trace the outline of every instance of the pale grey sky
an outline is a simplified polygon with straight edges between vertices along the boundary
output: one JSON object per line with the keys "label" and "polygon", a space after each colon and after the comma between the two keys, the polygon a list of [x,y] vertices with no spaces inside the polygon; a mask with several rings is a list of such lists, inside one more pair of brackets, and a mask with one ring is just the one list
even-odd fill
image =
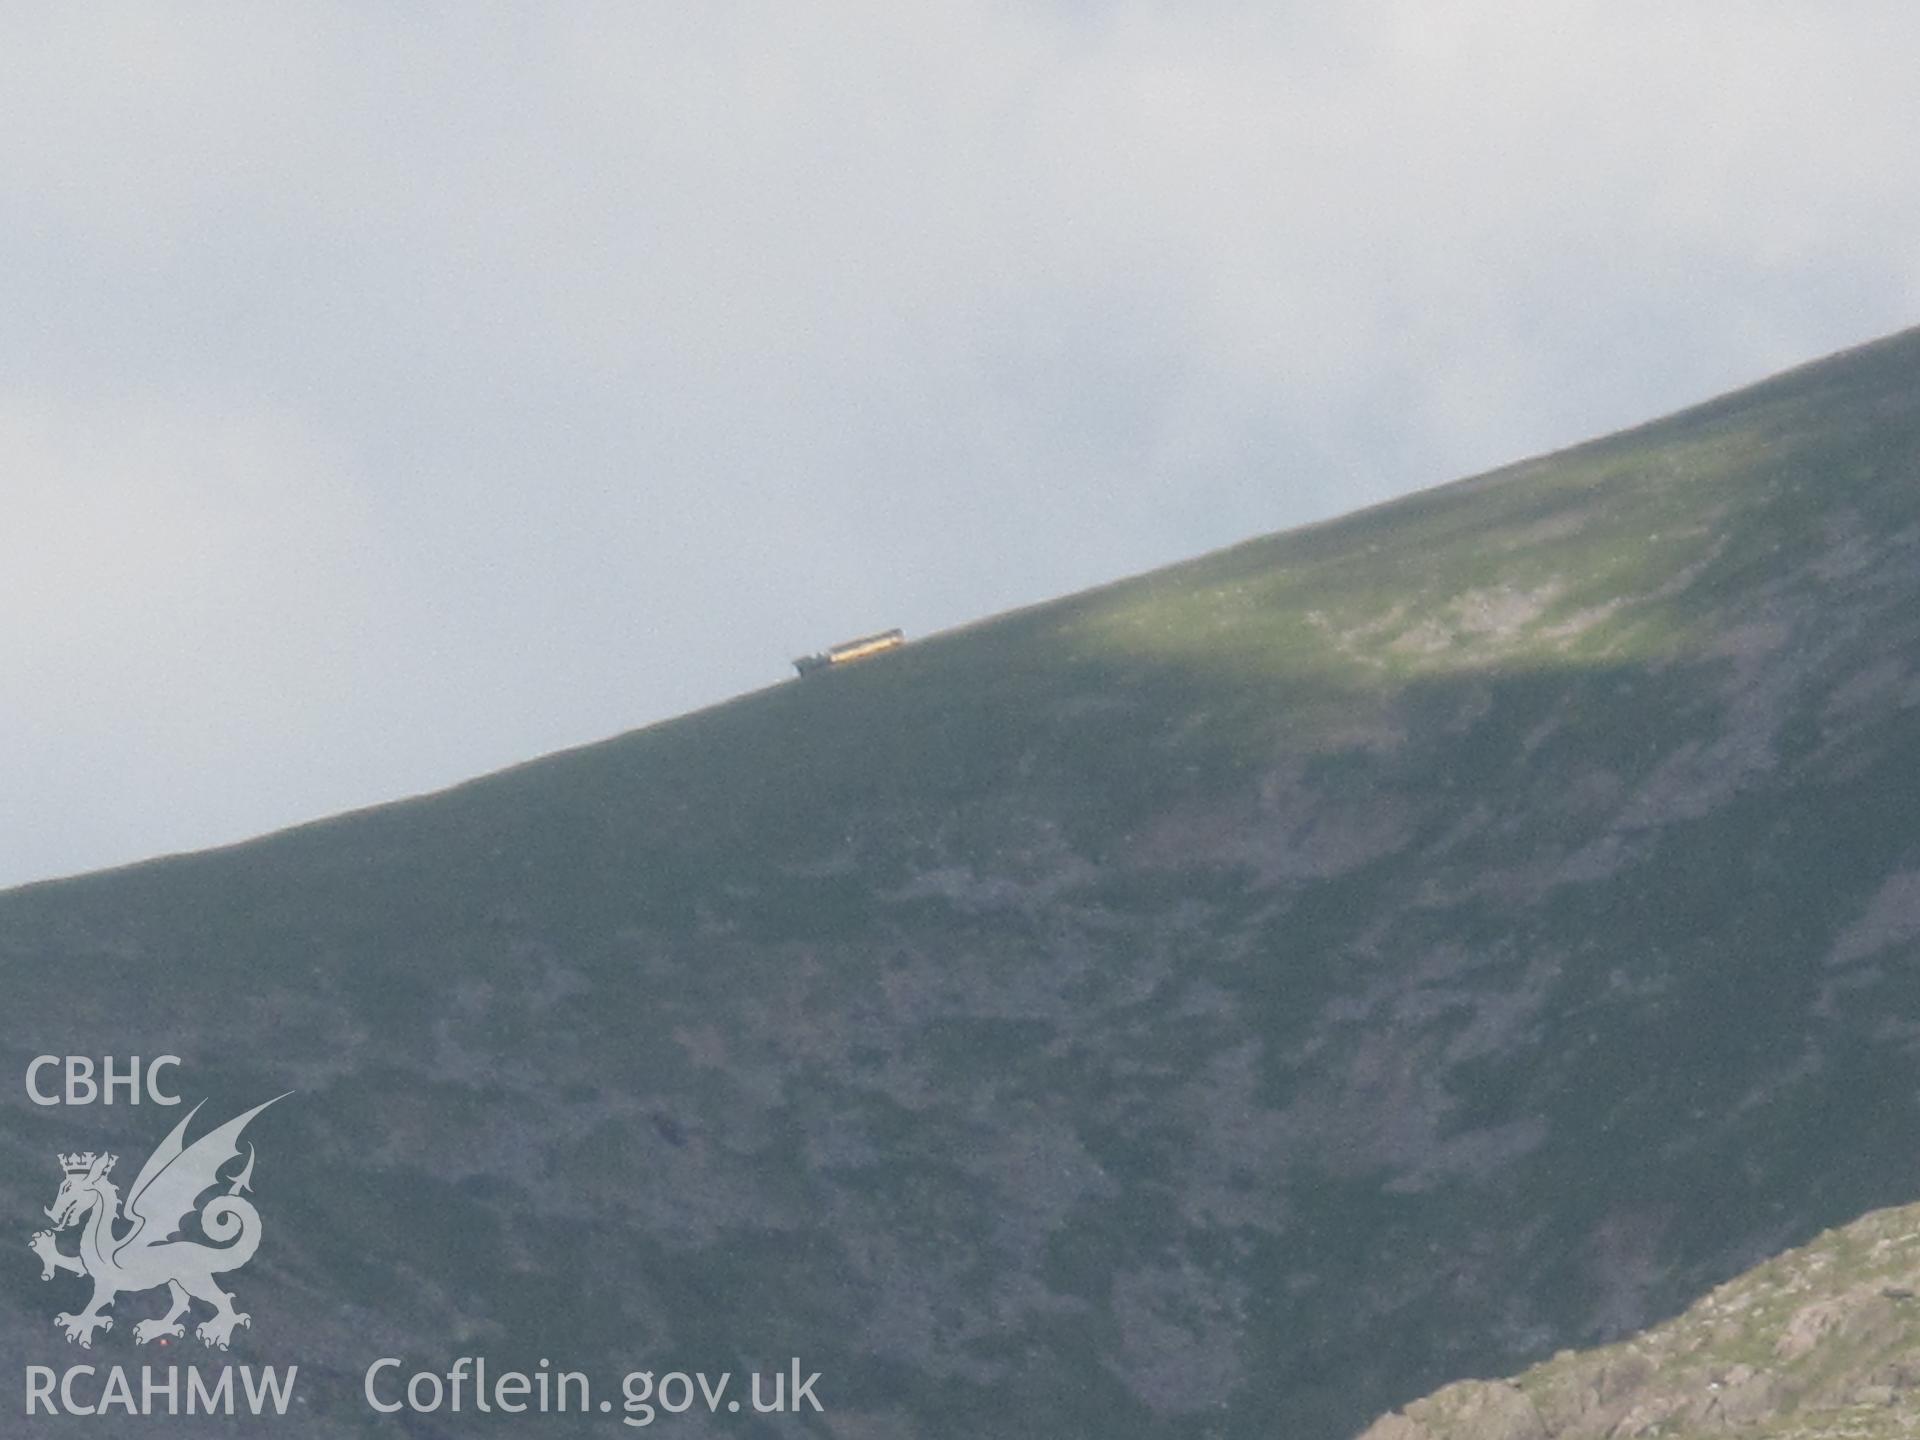
{"label": "pale grey sky", "polygon": [[783,679],[791,655],[881,625],[921,634],[1606,431],[1920,319],[1919,11],[1906,1],[1352,0],[1348,3],[704,3],[697,5],[110,5],[0,9],[0,757],[0,885],[202,846],[435,786]]}

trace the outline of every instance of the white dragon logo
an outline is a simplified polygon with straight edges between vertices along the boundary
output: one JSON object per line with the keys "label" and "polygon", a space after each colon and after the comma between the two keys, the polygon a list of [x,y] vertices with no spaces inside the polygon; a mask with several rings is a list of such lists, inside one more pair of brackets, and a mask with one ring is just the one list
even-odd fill
{"label": "white dragon logo", "polygon": [[[203,1192],[223,1182],[218,1170],[239,1155],[238,1140],[245,1125],[284,1094],[242,1114],[186,1146],[183,1135],[200,1107],[196,1105],[149,1157],[132,1184],[122,1216],[119,1188],[108,1179],[118,1157],[90,1152],[59,1157],[65,1177],[51,1207],[44,1210],[55,1228],[36,1233],[28,1244],[43,1260],[43,1282],[60,1270],[93,1278],[91,1303],[78,1314],[60,1313],[54,1323],[72,1341],[91,1349],[94,1330],[110,1331],[114,1320],[106,1313],[118,1294],[168,1287],[171,1304],[165,1315],[135,1324],[136,1343],[185,1335],[180,1320],[195,1298],[215,1307],[215,1314],[195,1329],[204,1346],[228,1349],[234,1327],[250,1325],[250,1315],[234,1310],[232,1297],[213,1278],[247,1264],[257,1249],[262,1225],[256,1208],[239,1193],[250,1188],[254,1157],[251,1144],[244,1169],[227,1180],[228,1190],[198,1208],[199,1227],[213,1244],[177,1237]],[[82,1225],[78,1254],[62,1253],[57,1247],[56,1232]]]}

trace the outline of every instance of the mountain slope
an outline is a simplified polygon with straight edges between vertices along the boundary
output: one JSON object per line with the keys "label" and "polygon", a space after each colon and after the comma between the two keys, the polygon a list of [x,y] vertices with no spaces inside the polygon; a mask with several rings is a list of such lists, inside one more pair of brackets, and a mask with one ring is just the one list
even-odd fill
{"label": "mountain slope", "polygon": [[[1000,619],[447,792],[214,852],[0,895],[0,1059],[19,1075],[35,1054],[181,1054],[183,1090],[233,1111],[291,1087],[300,1093],[260,1121],[258,1191],[274,1230],[242,1280],[255,1320],[245,1352],[300,1360],[313,1379],[314,1433],[359,1432],[358,1373],[374,1355],[559,1357],[582,1368],[750,1368],[799,1355],[822,1372],[826,1415],[772,1434],[1337,1437],[1458,1375],[1506,1372],[1563,1346],[1627,1334],[1784,1244],[1920,1190],[1913,1134],[1920,1003],[1920,331],[1852,352],[1628,434]],[[54,1150],[151,1147],[150,1109],[41,1110],[13,1090],[0,1105],[0,1195],[27,1232],[59,1181]],[[36,1267],[22,1248],[0,1291],[0,1334],[37,1364],[66,1359]]]}
{"label": "mountain slope", "polygon": [[1920,1204],[1875,1212],[1718,1287],[1676,1319],[1623,1343],[1579,1355],[1566,1351],[1509,1382],[1461,1381],[1374,1424],[1361,1440],[1627,1440],[1643,1436],[1696,1440],[1734,1430],[1751,1440],[1890,1440],[1915,1433],[1920,1413]]}

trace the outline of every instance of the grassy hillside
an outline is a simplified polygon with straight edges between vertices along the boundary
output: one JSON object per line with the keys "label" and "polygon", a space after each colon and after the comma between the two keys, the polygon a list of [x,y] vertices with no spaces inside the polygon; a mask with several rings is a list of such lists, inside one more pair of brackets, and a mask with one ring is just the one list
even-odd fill
{"label": "grassy hillside", "polygon": [[[228,1112],[295,1088],[257,1127],[266,1247],[241,1276],[247,1357],[298,1359],[316,1379],[311,1433],[361,1434],[358,1373],[373,1355],[555,1357],[582,1368],[750,1368],[804,1356],[828,1411],[806,1422],[718,1421],[710,1433],[915,1437],[1342,1437],[1436,1385],[1637,1330],[1763,1256],[1867,1209],[1920,1195],[1920,969],[1920,331],[1612,439],[921,642],[905,650],[456,788],[229,849],[0,895],[0,1058],[17,1076],[36,1053],[182,1054],[184,1089]],[[153,1110],[43,1110],[0,1088],[0,1195],[27,1237],[59,1181],[55,1150],[153,1145]],[[21,1248],[0,1276],[0,1335],[34,1364],[67,1361],[50,1315],[78,1301]],[[138,1360],[123,1326],[100,1353]]]}

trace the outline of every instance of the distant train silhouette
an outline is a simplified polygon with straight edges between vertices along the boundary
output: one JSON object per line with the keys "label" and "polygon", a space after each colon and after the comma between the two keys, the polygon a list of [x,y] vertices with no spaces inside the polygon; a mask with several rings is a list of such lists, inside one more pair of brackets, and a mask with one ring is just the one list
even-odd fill
{"label": "distant train silhouette", "polygon": [[821,670],[854,662],[905,645],[902,629],[895,628],[837,644],[820,653],[799,657],[793,661],[797,673],[802,676]]}

